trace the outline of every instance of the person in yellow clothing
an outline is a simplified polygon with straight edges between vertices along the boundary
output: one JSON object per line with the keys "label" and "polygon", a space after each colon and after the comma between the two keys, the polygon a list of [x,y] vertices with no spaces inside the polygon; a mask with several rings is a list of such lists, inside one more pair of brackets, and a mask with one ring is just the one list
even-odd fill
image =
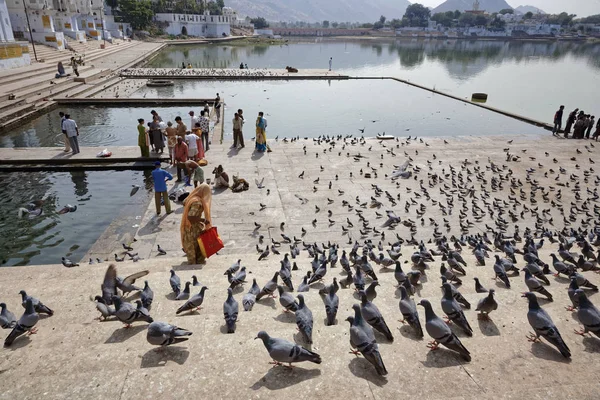
{"label": "person in yellow clothing", "polygon": [[138,131],[138,145],[141,150],[141,157],[149,157],[149,138],[148,133],[144,124],[144,119],[138,119],[138,123],[139,123],[137,127]]}

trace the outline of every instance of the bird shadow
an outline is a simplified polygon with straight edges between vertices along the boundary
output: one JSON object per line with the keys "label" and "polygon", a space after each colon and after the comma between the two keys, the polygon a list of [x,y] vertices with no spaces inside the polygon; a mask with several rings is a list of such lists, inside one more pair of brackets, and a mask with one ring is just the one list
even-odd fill
{"label": "bird shadow", "polygon": [[174,292],[169,292],[169,293],[165,295],[165,297],[167,300],[171,300],[175,301],[176,299],[176,293]]}
{"label": "bird shadow", "polygon": [[553,275],[554,281],[563,284],[568,284],[570,283],[570,279],[567,277],[563,277],[562,275],[556,276]]}
{"label": "bird shadow", "polygon": [[538,358],[561,363],[567,364],[571,362],[571,359],[563,357],[557,349],[543,342],[536,342],[531,345],[531,352],[534,356]]}
{"label": "bird shadow", "polygon": [[397,328],[401,335],[406,338],[417,341],[422,341],[424,337],[418,337],[415,333],[414,329],[408,325],[403,325]]}
{"label": "bird shadow", "polygon": [[295,316],[295,314],[293,313],[287,313],[283,312],[273,318],[276,321],[286,323],[296,323]]}
{"label": "bird shadow", "polygon": [[105,342],[105,344],[116,343],[122,343],[136,335],[147,328],[149,325],[145,324],[143,325],[137,325],[130,328],[125,328],[123,327],[115,330],[111,335]]}
{"label": "bird shadow", "polygon": [[176,315],[176,317],[182,317],[191,316],[195,316],[200,314],[199,310],[196,310],[195,308],[192,310],[188,310]]}
{"label": "bird shadow", "polygon": [[316,290],[318,290],[317,291],[322,289],[326,287],[325,286],[322,282],[316,282],[309,285],[311,289]]}
{"label": "bird shadow", "polygon": [[310,350],[312,350],[312,344],[307,343],[304,338],[304,335],[300,332],[298,331],[294,333],[293,338],[295,343],[302,346],[307,349]]}
{"label": "bird shadow", "polygon": [[31,337],[29,336],[22,335],[21,337],[16,338],[14,342],[8,347],[4,347],[12,351],[22,348],[29,345],[32,341]]}
{"label": "bird shadow", "polygon": [[271,297],[265,297],[261,299],[259,300],[261,301],[256,301],[255,305],[256,304],[258,304],[262,306],[266,306],[276,309],[276,306],[275,299]]}
{"label": "bird shadow", "polygon": [[[225,323],[220,326],[220,333],[223,334],[233,334],[235,333],[235,329],[236,327],[234,325],[234,332],[229,333],[228,330],[227,326]],[[237,320],[236,323],[238,322]]]}
{"label": "bird shadow", "polygon": [[267,388],[269,390],[281,390],[298,384],[304,381],[316,378],[321,375],[321,369],[306,369],[299,367],[290,368],[282,366],[275,366],[269,369],[266,374],[250,387],[253,390],[258,390],[263,387]]}
{"label": "bird shadow", "polygon": [[[187,348],[178,346],[159,348],[150,350],[143,355],[141,361],[141,368],[165,367],[170,360],[180,365],[183,365],[189,357],[190,353]],[[156,349],[162,349],[160,351]]]}
{"label": "bird shadow", "polygon": [[245,291],[244,290],[243,285],[237,285],[232,289],[233,293],[234,294],[238,294]]}
{"label": "bird shadow", "polygon": [[348,367],[352,374],[358,378],[364,379],[374,384],[379,387],[383,387],[388,382],[386,378],[378,375],[374,367],[363,357],[355,357],[348,363]]}
{"label": "bird shadow", "polygon": [[600,341],[598,338],[594,337],[584,337],[582,341],[583,344],[585,348],[584,352],[585,351],[589,353],[599,353],[600,351]]}
{"label": "bird shadow", "polygon": [[332,324],[330,325],[328,325],[328,319],[326,318],[323,319],[323,324],[326,326],[333,326],[338,324],[338,319],[336,318],[334,318],[334,320]]}
{"label": "bird shadow", "polygon": [[458,356],[452,351],[441,347],[435,350],[431,350],[427,352],[427,357],[425,361],[421,361],[422,365],[429,368],[444,368],[460,366],[461,362],[458,360]]}
{"label": "bird shadow", "polygon": [[493,320],[489,319],[481,319],[477,318],[478,325],[480,330],[483,335],[488,336],[500,336],[500,332]]}

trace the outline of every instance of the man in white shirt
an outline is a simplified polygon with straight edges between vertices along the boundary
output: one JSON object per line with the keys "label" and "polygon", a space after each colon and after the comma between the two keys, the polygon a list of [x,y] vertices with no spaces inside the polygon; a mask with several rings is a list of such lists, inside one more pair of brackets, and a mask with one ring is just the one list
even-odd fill
{"label": "man in white shirt", "polygon": [[76,154],[80,153],[80,150],[78,142],[78,138],[79,134],[78,127],[75,121],[71,119],[69,114],[65,114],[65,119],[62,123],[62,126],[69,140],[70,145],[73,151],[72,154]]}
{"label": "man in white shirt", "polygon": [[65,147],[64,152],[71,152],[71,149],[68,137],[66,134],[66,131],[64,130],[63,123],[65,119],[65,115],[62,111],[58,113],[61,118],[61,130],[64,135],[64,139]]}
{"label": "man in white shirt", "polygon": [[195,112],[193,111],[189,111],[189,114],[191,118],[191,122],[190,129],[193,129],[196,125],[196,123],[200,122],[200,118],[197,116],[195,116]]}
{"label": "man in white shirt", "polygon": [[197,144],[197,140],[201,139],[195,134],[193,133],[189,133],[191,134],[186,134],[185,139],[188,145],[188,155],[189,159],[193,159],[191,160],[197,161],[198,149]]}

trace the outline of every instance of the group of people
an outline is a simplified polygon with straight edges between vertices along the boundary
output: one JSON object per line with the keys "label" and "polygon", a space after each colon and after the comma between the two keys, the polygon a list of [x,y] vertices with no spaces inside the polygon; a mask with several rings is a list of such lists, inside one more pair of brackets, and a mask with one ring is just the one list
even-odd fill
{"label": "group of people", "polygon": [[[61,78],[70,76],[70,74],[67,74],[63,65],[63,63],[59,61],[57,65],[57,73],[54,78]],[[74,57],[71,57],[70,61],[70,65],[72,69],[74,74],[78,77],[79,77],[78,66],[79,61]]]}
{"label": "group of people", "polygon": [[[597,122],[594,115],[587,114],[582,110],[577,108],[568,115],[564,131],[564,137],[568,139],[572,128],[573,132],[571,138],[576,139],[589,139],[591,137],[597,141],[600,136],[600,118]],[[554,115],[554,122],[553,135],[559,135],[562,127],[563,114],[564,110],[564,105],[561,105]]]}

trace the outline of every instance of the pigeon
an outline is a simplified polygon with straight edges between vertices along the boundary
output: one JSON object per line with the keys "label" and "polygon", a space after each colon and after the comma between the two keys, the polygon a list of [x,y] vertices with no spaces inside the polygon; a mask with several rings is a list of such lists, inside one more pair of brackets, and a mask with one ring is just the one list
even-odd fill
{"label": "pigeon", "polygon": [[205,286],[203,286],[198,294],[194,295],[176,311],[176,315],[186,311],[198,310],[202,308],[201,306],[203,302],[204,298],[205,291],[209,289]]}
{"label": "pigeon", "polygon": [[284,261],[281,261],[281,267],[279,272],[279,276],[280,276],[283,282],[289,289],[289,290],[293,292],[294,290],[293,281],[292,283],[291,269],[284,266]]}
{"label": "pigeon", "polygon": [[29,299],[31,299],[35,310],[37,313],[44,314],[51,316],[54,314],[53,310],[46,306],[39,300],[36,298],[30,296],[23,290],[22,289],[19,293],[22,297],[22,305],[25,309],[28,298]]}
{"label": "pigeon", "polygon": [[277,365],[284,365],[281,363],[288,363],[290,367],[292,363],[307,361],[318,364],[322,363],[320,355],[304,348],[296,344],[283,339],[270,337],[266,331],[260,331],[255,339],[261,339],[270,356],[274,360],[270,363]]}
{"label": "pigeon", "polygon": [[[470,303],[464,297],[452,284],[448,282],[454,299],[464,307],[469,310],[471,307]],[[442,284],[447,282],[447,281],[444,276],[443,278],[442,276]],[[444,292],[442,289],[442,293],[445,293]],[[443,289],[443,285],[442,288]]]}
{"label": "pigeon", "polygon": [[308,292],[310,288],[308,284],[308,281],[309,277],[304,275],[302,283],[298,286],[297,291],[298,293],[303,292]]}
{"label": "pigeon", "polygon": [[[330,326],[335,325],[337,312],[339,305],[339,298],[336,293],[336,291],[331,290],[325,295],[324,300],[326,315],[326,326]],[[335,283],[335,277],[334,280]]]}
{"label": "pigeon", "polygon": [[448,281],[451,282],[455,282],[456,284],[461,285],[462,283],[461,279],[457,277],[451,269],[447,269],[444,264],[445,263],[441,263],[440,271],[441,275],[445,276]]}
{"label": "pigeon", "polygon": [[279,294],[279,302],[284,309],[284,312],[296,312],[299,305],[291,294],[285,291],[284,287],[278,285],[277,287]]}
{"label": "pigeon", "polygon": [[96,309],[100,312],[101,316],[96,319],[102,320],[106,320],[109,317],[115,314],[115,310],[114,307],[112,307],[106,304],[104,299],[100,296],[95,296],[94,301],[95,299]]}
{"label": "pigeon", "polygon": [[571,280],[568,290],[568,295],[572,303],[572,306],[565,307],[567,311],[573,311],[578,308],[579,304],[579,300],[576,294],[576,292],[579,288],[575,277],[574,276]]}
{"label": "pigeon", "polygon": [[256,297],[256,301],[262,300],[261,299],[265,296],[275,297],[273,295],[273,294],[277,288],[277,281],[279,276],[279,272],[277,270],[271,280],[267,282],[260,292]]}
{"label": "pigeon", "polygon": [[242,304],[245,311],[251,311],[254,305],[256,300],[256,296],[260,293],[260,289],[258,285],[257,284],[256,279],[253,279],[253,282],[252,286],[248,292],[243,296],[242,300]]}
{"label": "pigeon", "polygon": [[458,302],[454,299],[451,288],[449,283],[442,284],[444,293],[441,301],[441,305],[442,309],[447,316],[449,321],[451,321],[464,331],[467,336],[473,336],[473,331],[461,307]]}
{"label": "pigeon", "polygon": [[364,318],[373,328],[381,333],[385,336],[388,341],[392,341],[394,340],[393,336],[382,315],[376,305],[367,299],[367,294],[362,290],[359,294],[361,298],[361,312]]}
{"label": "pigeon", "polygon": [[493,268],[495,273],[495,279],[500,278],[502,281],[509,290],[510,288],[510,282],[506,273],[506,271],[502,263],[498,261],[494,264]]}
{"label": "pigeon", "polygon": [[525,267],[534,277],[540,280],[546,284],[546,285],[550,285],[550,281],[548,279],[545,275],[542,269],[537,264],[533,263],[528,263]]}
{"label": "pigeon", "polygon": [[228,273],[234,274],[235,273],[240,269],[241,265],[241,259],[238,259],[237,261],[230,266],[224,274],[224,275],[228,275]]}
{"label": "pigeon", "polygon": [[117,254],[114,254],[115,261],[118,262],[122,262],[124,261],[124,257],[118,257]]}
{"label": "pigeon", "polygon": [[582,335],[582,336],[591,331],[595,335],[600,338],[600,312],[590,301],[582,289],[577,289],[575,293],[577,297],[579,305],[577,315],[580,322],[584,327],[583,329],[579,331],[575,330],[575,333]]}
{"label": "pigeon", "polygon": [[166,346],[179,343],[188,340],[193,333],[187,330],[164,322],[154,321],[148,327],[147,336],[147,340],[151,345],[160,346]]}
{"label": "pigeon", "polygon": [[570,274],[570,278],[575,278],[577,283],[580,288],[588,288],[593,290],[594,291],[598,291],[598,287],[587,280],[584,276],[577,272],[572,272],[574,273]]}
{"label": "pigeon", "polygon": [[192,275],[192,286],[201,286],[199,287],[204,286],[197,280],[199,279],[195,276],[197,275]]}
{"label": "pigeon", "polygon": [[307,344],[312,344],[313,318],[311,310],[306,306],[303,295],[299,293],[298,298],[299,302],[297,310],[295,311],[296,323],[300,332],[304,339]]}
{"label": "pigeon", "polygon": [[551,254],[551,256],[553,260],[553,266],[557,272],[553,275],[558,277],[561,273],[567,276],[571,274],[574,270],[572,266],[568,266],[564,263],[558,260],[555,254]]}
{"label": "pigeon", "polygon": [[176,297],[180,295],[181,289],[181,281],[179,277],[178,277],[173,269],[171,269],[170,272],[171,276],[169,281],[173,292],[174,292]]}
{"label": "pigeon", "polygon": [[147,314],[147,310],[141,306],[141,301],[139,307],[134,307],[131,303],[124,301],[118,296],[113,296],[113,302],[115,305],[115,315],[121,322],[125,324],[125,328],[130,328],[132,323],[136,321],[144,321],[150,323],[154,320]]}
{"label": "pigeon", "polygon": [[62,262],[63,266],[64,266],[69,268],[79,266],[79,264],[77,263],[73,263],[70,259],[63,257],[62,258]]}
{"label": "pigeon", "polygon": [[149,274],[149,270],[145,270],[130,275],[125,278],[124,279],[118,276],[116,278],[116,285],[123,293],[123,297],[127,294],[132,291],[138,291],[142,290],[138,287],[134,286],[135,281],[140,278]]}
{"label": "pigeon", "polygon": [[110,305],[114,304],[112,300],[113,296],[117,295],[117,287],[116,278],[117,276],[116,265],[111,263],[108,267],[102,284],[101,283],[102,297],[106,305]]}
{"label": "pigeon", "polygon": [[264,259],[268,257],[270,253],[270,249],[269,246],[266,246],[266,248],[260,255],[258,259],[258,261],[264,260]]}
{"label": "pigeon", "polygon": [[224,317],[227,329],[227,333],[235,333],[237,319],[239,310],[239,306],[237,302],[233,296],[233,290],[230,288],[227,289],[228,296],[226,300],[223,305],[223,309]]}
{"label": "pigeon", "polygon": [[323,279],[327,272],[327,261],[326,261],[320,265],[309,279],[308,284],[310,285],[315,282],[319,281]]}
{"label": "pigeon", "polygon": [[539,293],[544,296],[549,300],[547,301],[553,301],[553,297],[551,293],[549,293],[541,283],[531,274],[527,268],[522,269],[525,273],[525,283],[528,288],[530,292],[535,292]]}
{"label": "pigeon", "polygon": [[407,323],[414,329],[416,334],[418,338],[424,337],[423,332],[414,300],[411,299],[406,290],[402,285],[399,289],[401,294],[401,298],[399,303],[399,307],[404,319],[400,320],[403,324]]}
{"label": "pigeon", "polygon": [[427,345],[433,350],[437,349],[440,344],[451,350],[458,352],[465,361],[471,361],[471,356],[469,351],[464,346],[456,335],[451,330],[444,321],[435,314],[429,301],[425,299],[423,299],[418,303],[425,308],[426,330],[434,340]]}
{"label": "pigeon", "polygon": [[188,300],[190,296],[190,292],[191,282],[187,281],[185,284],[184,290],[179,293],[176,297],[176,300],[180,301],[184,300]]}
{"label": "pigeon", "polygon": [[127,251],[133,251],[133,248],[129,246],[124,244],[125,243],[122,243],[123,249]]}
{"label": "pigeon", "polygon": [[527,316],[529,323],[535,332],[528,335],[528,340],[532,342],[540,341],[539,336],[544,337],[547,341],[556,347],[565,358],[570,358],[571,356],[570,350],[563,340],[557,328],[554,324],[550,316],[539,306],[537,297],[531,292],[527,292],[521,295],[529,300],[529,310]]}
{"label": "pigeon", "polygon": [[475,311],[479,311],[478,319],[489,319],[489,314],[493,311],[497,309],[498,305],[494,298],[495,290],[490,288],[488,295],[480,300],[479,301]]}
{"label": "pigeon", "polygon": [[475,285],[475,291],[478,293],[487,293],[488,291],[489,290],[482,286],[478,278],[476,277],[474,277]]}
{"label": "pigeon", "polygon": [[168,253],[163,249],[162,249],[160,245],[157,244],[157,247],[158,255],[165,255]]}
{"label": "pigeon", "polygon": [[10,347],[16,338],[26,333],[35,334],[37,330],[35,326],[39,320],[39,314],[35,310],[34,299],[30,297],[25,302],[25,312],[19,319],[16,323],[11,332],[7,337],[4,342],[4,347]]}
{"label": "pigeon", "polygon": [[388,373],[384,364],[377,344],[374,336],[373,329],[364,320],[361,313],[360,306],[354,303],[353,308],[355,313],[354,317],[349,317],[345,320],[350,323],[350,342],[352,349],[357,349],[350,351],[357,356],[359,352],[364,356],[366,360],[374,366],[379,375],[384,376]]}
{"label": "pigeon", "polygon": [[396,261],[395,264],[395,269],[394,276],[399,286],[407,279],[406,274],[403,272],[400,261]]}
{"label": "pigeon", "polygon": [[137,192],[140,188],[140,186],[138,185],[132,185],[132,188],[130,192],[130,197],[136,194]]}
{"label": "pigeon", "polygon": [[7,307],[5,303],[0,303],[1,312],[0,313],[0,327],[3,329],[10,329],[14,328],[17,322],[15,315],[7,309]]}
{"label": "pigeon", "polygon": [[152,302],[153,302],[154,294],[152,290],[149,286],[148,281],[144,281],[144,287],[140,294],[140,300],[142,301],[142,305],[148,310],[152,309],[151,308]]}

